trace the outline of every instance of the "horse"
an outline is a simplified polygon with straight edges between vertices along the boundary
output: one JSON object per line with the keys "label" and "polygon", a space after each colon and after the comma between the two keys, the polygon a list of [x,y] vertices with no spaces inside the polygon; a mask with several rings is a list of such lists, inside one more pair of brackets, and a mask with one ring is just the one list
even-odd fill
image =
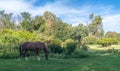
{"label": "horse", "polygon": [[46,60],[48,60],[49,51],[47,46],[43,43],[39,41],[37,42],[25,42],[19,45],[19,49],[20,57],[24,56],[26,60],[28,60],[27,55],[26,56],[27,51],[31,51],[35,52],[35,55],[38,61],[40,61],[39,54],[39,53],[42,49],[44,51]]}

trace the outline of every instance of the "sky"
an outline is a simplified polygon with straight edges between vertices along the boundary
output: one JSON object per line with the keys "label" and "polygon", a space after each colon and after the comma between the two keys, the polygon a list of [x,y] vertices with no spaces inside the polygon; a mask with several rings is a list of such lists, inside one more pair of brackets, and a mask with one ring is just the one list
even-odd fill
{"label": "sky", "polygon": [[49,11],[53,13],[59,18],[63,20],[65,22],[74,25],[72,26],[76,26],[81,23],[85,24],[85,25],[90,22],[89,16],[92,12],[93,13],[96,15],[100,15],[102,18],[103,23],[103,27],[105,31],[105,32],[110,31],[114,31],[120,33],[120,3],[119,5],[120,1],[120,0],[0,0],[0,10],[5,10],[6,13],[13,13],[15,15],[22,13],[20,12],[25,12],[25,11],[30,13],[31,15],[32,13],[32,16],[40,15],[41,16],[45,11]]}

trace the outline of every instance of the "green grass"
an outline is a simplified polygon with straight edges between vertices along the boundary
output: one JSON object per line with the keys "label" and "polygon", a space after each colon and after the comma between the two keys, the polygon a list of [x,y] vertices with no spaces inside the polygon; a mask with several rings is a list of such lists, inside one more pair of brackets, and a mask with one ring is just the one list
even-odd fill
{"label": "green grass", "polygon": [[101,56],[95,55],[97,56],[92,56],[87,58],[83,58],[71,59],[73,58],[69,59],[57,58],[50,58],[48,61],[46,60],[42,57],[41,61],[37,62],[39,61],[36,61],[34,57],[30,57],[28,61],[27,59],[27,61],[22,58],[21,61],[19,61],[15,58],[11,59],[0,58],[0,71],[120,71],[120,55],[103,55],[103,57],[101,53]]}
{"label": "green grass", "polygon": [[[21,58],[21,62],[20,60],[19,62],[17,58],[0,58],[0,71],[120,71],[120,52],[114,53],[113,53],[106,51],[110,48],[105,48],[98,46],[91,46],[90,49],[90,56],[86,58],[74,58],[64,59],[61,55],[55,54],[56,55],[52,54],[49,56],[52,57],[48,60],[45,60],[43,53],[41,56],[42,60],[38,62],[33,56],[29,57],[29,60],[26,61],[24,58]],[[112,48],[115,47],[119,48],[119,46],[112,46]]]}

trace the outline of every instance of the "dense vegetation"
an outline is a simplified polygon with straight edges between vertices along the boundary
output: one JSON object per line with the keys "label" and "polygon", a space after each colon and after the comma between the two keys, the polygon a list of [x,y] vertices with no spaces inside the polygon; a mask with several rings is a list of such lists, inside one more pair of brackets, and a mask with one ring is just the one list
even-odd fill
{"label": "dense vegetation", "polygon": [[[41,64],[44,63],[46,64],[43,66],[39,66],[43,68],[43,70],[40,71],[48,71],[44,69],[44,67],[48,63],[52,63],[56,65],[60,65],[60,67],[64,67],[62,63],[66,63],[70,64],[66,66],[70,67],[70,69],[65,68],[66,70],[73,71],[77,68],[78,70],[79,71],[79,65],[83,71],[94,71],[98,68],[100,69],[96,71],[100,71],[102,70],[100,68],[96,66],[92,66],[91,63],[96,63],[93,59],[95,58],[90,59],[85,59],[86,61],[83,59],[79,63],[79,59],[71,59],[73,58],[87,58],[92,56],[96,56],[94,53],[94,51],[89,49],[88,45],[102,45],[103,47],[104,48],[108,46],[109,47],[114,44],[120,44],[120,34],[115,32],[109,31],[106,34],[104,31],[102,21],[102,17],[99,15],[94,16],[94,14],[93,13],[89,15],[91,22],[86,25],[82,24],[80,24],[77,26],[73,26],[69,24],[62,21],[62,20],[52,13],[47,11],[41,16],[37,16],[33,17],[28,12],[24,12],[17,16],[14,16],[13,15],[12,13],[9,14],[4,11],[0,11],[0,57],[3,58],[15,58],[19,56],[18,48],[20,43],[27,41],[41,41],[45,43],[49,48],[50,52],[50,57],[52,57],[51,59],[45,63],[45,62],[44,60]],[[119,53],[120,51],[112,49],[110,49],[105,52],[112,54],[111,53],[111,52],[120,54]],[[18,67],[24,64],[24,62],[20,63],[22,64],[16,63],[18,70],[23,70]],[[107,57],[112,64],[112,60],[110,60],[111,56],[109,56]],[[67,60],[59,59],[56,58],[67,58]],[[12,64],[13,60],[10,60],[10,62],[8,65]],[[86,64],[87,62],[88,66],[81,66],[83,65],[81,64]],[[31,63],[30,65],[32,64],[38,67],[35,63]],[[69,65],[71,64],[76,67],[74,68],[71,66]],[[105,68],[105,70],[112,71],[110,68],[110,70]],[[108,65],[106,64],[101,64],[101,68],[102,68],[102,65]],[[6,70],[4,67],[0,70]],[[49,68],[54,67],[54,65],[52,66],[50,67],[47,66]],[[39,71],[37,67],[35,71]],[[113,68],[115,69],[113,70],[117,71],[118,69]],[[120,58],[118,57],[115,59],[117,60]],[[9,61],[9,60],[2,61],[5,62]],[[104,61],[105,60],[98,62],[100,63]],[[39,63],[35,62],[39,65],[41,65]],[[25,68],[28,68],[26,64]],[[102,57],[101,60],[102,58],[104,59],[106,57]],[[96,61],[99,60],[101,59],[96,59]],[[28,64],[29,62],[29,61],[25,63]],[[56,71],[54,70],[50,69],[52,70],[50,71]],[[113,66],[114,68],[114,63],[113,62]],[[64,69],[59,68],[61,69],[60,71]],[[12,67],[10,69],[8,68],[10,71]],[[69,62],[72,61],[73,63]],[[98,57],[100,58],[101,57],[97,56]],[[0,65],[2,63],[1,61]],[[14,17],[15,17],[15,19],[13,18]],[[57,63],[54,62],[56,61]],[[90,61],[90,66],[89,64]],[[17,19],[17,23],[16,21]]]}
{"label": "dense vegetation", "polygon": [[[32,15],[27,12],[24,12],[17,16],[16,19],[13,19],[13,17],[15,17],[12,13],[8,14],[7,12],[6,14],[4,10],[2,11],[0,11],[0,37],[0,55],[3,56],[17,56],[18,54],[17,50],[20,43],[27,41],[41,41],[45,43],[45,44],[49,46],[51,52],[54,53],[59,53],[59,54],[63,53],[65,56],[70,55],[75,52],[79,52],[79,50],[84,50],[82,49],[87,48],[86,45],[89,44],[99,44],[103,46],[106,46],[114,44],[119,44],[120,41],[119,36],[120,38],[120,34],[115,32],[110,32],[110,31],[105,34],[104,31],[103,27],[102,20],[101,16],[94,16],[94,14],[93,13],[89,15],[89,17],[91,21],[88,25],[79,24],[78,26],[73,26],[64,22],[53,14],[53,13],[46,11],[42,16],[38,16],[32,17],[30,16]],[[15,21],[17,18],[17,24]]]}
{"label": "dense vegetation", "polygon": [[[20,62],[15,58],[13,58],[9,59],[11,58],[5,59],[7,58],[0,58],[0,71],[49,71],[47,70],[52,71],[120,71],[119,69],[120,63],[120,50],[118,54],[117,52],[119,51],[114,50],[114,52],[109,49],[110,50],[102,51],[99,47],[97,48],[95,46],[93,46],[92,47],[92,52],[90,52],[88,53],[92,56],[85,58],[73,58],[65,59],[61,57],[61,56],[57,54],[53,56],[54,55],[50,54],[50,59],[46,61],[44,57],[43,56],[42,54],[41,57],[42,58],[40,62],[36,61],[34,57],[30,57],[29,60],[25,61],[27,60],[22,59],[22,61]],[[94,50],[93,51],[93,47],[96,48],[96,50]],[[102,49],[105,50],[105,49],[106,48]],[[113,49],[113,46],[112,47]],[[119,46],[118,47],[119,49]],[[101,50],[98,50],[99,49]]]}

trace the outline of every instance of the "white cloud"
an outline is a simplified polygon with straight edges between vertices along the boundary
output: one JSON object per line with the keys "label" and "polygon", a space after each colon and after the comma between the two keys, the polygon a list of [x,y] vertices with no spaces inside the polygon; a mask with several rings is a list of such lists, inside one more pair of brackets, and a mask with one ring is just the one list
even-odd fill
{"label": "white cloud", "polygon": [[28,4],[26,1],[22,0],[0,0],[0,10],[5,10],[7,12],[19,13],[25,11],[29,11],[31,7],[32,9],[32,7],[29,2]]}
{"label": "white cloud", "polygon": [[111,13],[113,13],[113,6],[97,6],[93,5],[95,6],[90,6],[88,5],[82,6],[78,8],[70,7],[66,5],[64,5],[64,2],[70,1],[68,0],[56,0],[55,2],[49,3],[44,4],[46,5],[38,6],[34,6],[33,3],[37,0],[0,0],[0,10],[4,10],[9,13],[11,13],[11,12],[15,14],[18,14],[25,11],[29,12],[33,15],[32,16],[38,15],[42,15],[46,10],[52,12],[64,21],[71,24],[76,25],[80,23],[84,23],[85,24],[88,19],[90,13],[94,12],[98,14],[96,15],[101,15],[103,18],[103,22],[105,31],[115,31],[120,32],[120,28],[119,30],[120,25],[119,24],[120,20],[118,19],[120,16],[120,14],[116,14],[112,15]]}
{"label": "white cloud", "polygon": [[120,14],[117,14],[113,15],[109,15],[104,17],[103,19],[104,29],[106,29],[106,31],[118,31],[116,32],[120,33],[120,22],[119,17],[120,19]]}

